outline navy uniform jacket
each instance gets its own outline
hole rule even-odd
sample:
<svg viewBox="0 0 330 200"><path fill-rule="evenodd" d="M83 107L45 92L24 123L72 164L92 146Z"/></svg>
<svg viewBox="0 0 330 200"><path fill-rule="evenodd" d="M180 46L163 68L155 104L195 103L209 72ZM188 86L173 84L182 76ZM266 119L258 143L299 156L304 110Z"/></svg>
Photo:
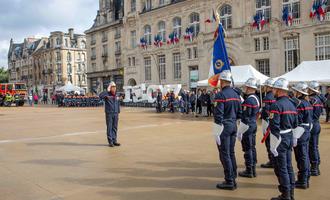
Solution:
<svg viewBox="0 0 330 200"><path fill-rule="evenodd" d="M241 105L241 101L240 97L236 91L230 87L223 87L222 91L217 93L214 100L215 105L214 114L214 119L215 123L221 125L225 121L229 121L236 122L237 119L241 119L242 112Z"/></svg>
<svg viewBox="0 0 330 200"><path fill-rule="evenodd" d="M315 95L310 97L310 103L312 104L313 108L313 122L315 122L319 121L319 119L323 111L323 103L319 96Z"/></svg>
<svg viewBox="0 0 330 200"><path fill-rule="evenodd" d="M295 129L298 125L297 110L295 106L288 96L283 96L279 98L278 98L276 102L271 105L270 118L270 125L269 125L271 133L275 136L279 138L280 134L280 131Z"/></svg>
<svg viewBox="0 0 330 200"><path fill-rule="evenodd" d="M263 100L263 106L262 110L261 117L263 120L267 121L269 120L269 116L271 105L276 102L276 101L272 92L268 92Z"/></svg>
<svg viewBox="0 0 330 200"><path fill-rule="evenodd" d="M105 91L106 92L103 92L99 95L100 99L104 100L105 104L105 113L108 114L119 114L120 112L120 106L119 97L115 94L113 94L109 92Z"/></svg>
<svg viewBox="0 0 330 200"><path fill-rule="evenodd" d="M159 104L162 100L162 93L160 91L157 95L157 101Z"/></svg>
<svg viewBox="0 0 330 200"><path fill-rule="evenodd" d="M313 108L311 104L306 100L302 98L298 98L300 99L297 99L297 106L298 116L298 125L305 124L311 124L312 122Z"/></svg>
<svg viewBox="0 0 330 200"><path fill-rule="evenodd" d="M242 115L242 119L241 119L243 123L248 125L252 124L256 124L257 116L258 113L260 108L259 98L254 94L250 95L249 95L243 103L242 105L243 111Z"/></svg>

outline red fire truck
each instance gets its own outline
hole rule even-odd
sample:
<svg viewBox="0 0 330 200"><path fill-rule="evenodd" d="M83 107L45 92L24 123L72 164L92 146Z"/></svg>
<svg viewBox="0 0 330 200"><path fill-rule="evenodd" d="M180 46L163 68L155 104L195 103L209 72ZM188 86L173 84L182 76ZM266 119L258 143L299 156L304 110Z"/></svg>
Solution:
<svg viewBox="0 0 330 200"><path fill-rule="evenodd" d="M16 105L21 106L23 106L26 98L27 98L27 91L26 84L24 83L0 83L0 99L2 96L2 103L4 103L5 97L9 93L13 100L17 102L10 102L12 103L16 103Z"/></svg>

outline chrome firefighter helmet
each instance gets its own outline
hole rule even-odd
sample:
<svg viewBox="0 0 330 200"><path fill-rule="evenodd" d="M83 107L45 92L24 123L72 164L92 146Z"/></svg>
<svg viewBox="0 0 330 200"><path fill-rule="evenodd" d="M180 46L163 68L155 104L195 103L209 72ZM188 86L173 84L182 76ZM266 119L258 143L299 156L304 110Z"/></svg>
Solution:
<svg viewBox="0 0 330 200"><path fill-rule="evenodd" d="M291 88L294 90L302 94L307 95L308 95L308 84L304 82L300 82L296 84Z"/></svg>
<svg viewBox="0 0 330 200"><path fill-rule="evenodd" d="M280 78L278 79L274 82L273 87L274 88L282 90L289 91L289 81L283 78Z"/></svg>
<svg viewBox="0 0 330 200"><path fill-rule="evenodd" d="M259 86L258 81L258 80L254 78L250 78L245 82L245 86L250 88L257 89L258 89L258 84Z"/></svg>
<svg viewBox="0 0 330 200"><path fill-rule="evenodd" d="M321 92L319 90L320 85L317 81L313 81L309 83L308 88L313 91L317 93Z"/></svg>
<svg viewBox="0 0 330 200"><path fill-rule="evenodd" d="M264 84L264 86L273 87L273 85L275 81L273 78L269 78L264 82L263 86Z"/></svg>
<svg viewBox="0 0 330 200"><path fill-rule="evenodd" d="M232 82L232 75L230 71L226 70L224 71L221 73L220 72L219 80L224 80L225 81Z"/></svg>

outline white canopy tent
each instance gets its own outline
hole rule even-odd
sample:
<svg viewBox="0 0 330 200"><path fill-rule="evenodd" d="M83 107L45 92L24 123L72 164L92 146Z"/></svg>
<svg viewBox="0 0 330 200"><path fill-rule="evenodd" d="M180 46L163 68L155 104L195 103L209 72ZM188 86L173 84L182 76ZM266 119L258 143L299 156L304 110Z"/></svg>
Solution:
<svg viewBox="0 0 330 200"><path fill-rule="evenodd" d="M325 60L321 61L304 61L294 69L291 71L277 78L284 78L291 82L301 82L299 81L309 82L314 80L319 82L323 84L329 84L330 82L330 60Z"/></svg>
<svg viewBox="0 0 330 200"><path fill-rule="evenodd" d="M55 90L58 92L67 92L65 93L73 92L77 93L82 94L86 91L85 90L79 87L75 86L70 82L69 81L66 85Z"/></svg>
<svg viewBox="0 0 330 200"><path fill-rule="evenodd" d="M260 82L260 83L264 83L269 77L268 77L256 70L253 66L249 65L245 65L241 66L232 66L231 69L232 75L234 80L235 86L241 86L250 78L255 78L261 81ZM208 79L200 81L197 84L198 87L207 87L208 85Z"/></svg>

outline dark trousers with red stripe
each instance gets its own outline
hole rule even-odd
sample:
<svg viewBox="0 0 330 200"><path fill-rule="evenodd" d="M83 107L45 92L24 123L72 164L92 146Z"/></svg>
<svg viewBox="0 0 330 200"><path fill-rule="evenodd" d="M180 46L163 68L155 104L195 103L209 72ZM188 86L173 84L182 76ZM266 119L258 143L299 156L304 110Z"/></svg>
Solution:
<svg viewBox="0 0 330 200"><path fill-rule="evenodd" d="M319 139L321 128L320 124L317 120L317 122L313 122L313 127L310 133L309 151L310 161L311 164L314 165L320 165L321 160L320 162L319 144Z"/></svg>
<svg viewBox="0 0 330 200"><path fill-rule="evenodd" d="M305 131L303 135L298 140L297 145L298 146L294 147L295 158L297 163L298 173L298 182L302 183L303 184L307 184L309 180L310 174L310 170L309 151L309 143L310 135L309 126L307 126L306 128L305 126Z"/></svg>
<svg viewBox="0 0 330 200"><path fill-rule="evenodd" d="M292 131L291 133L283 134L281 136L282 140L280 144L277 149L278 155L277 157L274 157L275 164L274 167L274 171L278 179L279 183L279 191L282 193L288 193L295 188L295 177L292 165L292 156L293 138Z"/></svg>
<svg viewBox="0 0 330 200"><path fill-rule="evenodd" d="M230 184L234 184L237 177L237 167L235 153L235 147L237 128L236 121L227 121L223 123L224 127L223 133L222 133L220 137L221 143L220 147L218 144L218 147L220 160L222 164L224 169L225 181Z"/></svg>
<svg viewBox="0 0 330 200"><path fill-rule="evenodd" d="M256 143L256 139L257 125L255 124L251 124L250 123L249 128L243 135L242 140L242 148L244 153L245 165L246 167L251 169L255 166L257 162Z"/></svg>

